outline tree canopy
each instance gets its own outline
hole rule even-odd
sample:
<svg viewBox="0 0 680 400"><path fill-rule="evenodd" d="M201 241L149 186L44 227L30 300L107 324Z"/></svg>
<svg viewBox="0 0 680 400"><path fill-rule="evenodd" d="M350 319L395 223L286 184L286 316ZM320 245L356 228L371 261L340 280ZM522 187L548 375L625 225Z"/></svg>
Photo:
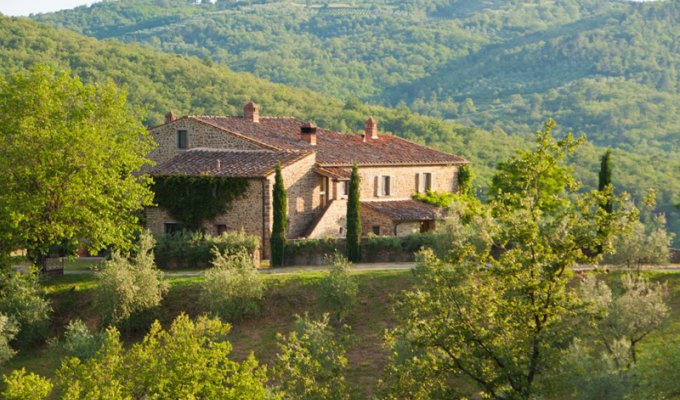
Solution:
<svg viewBox="0 0 680 400"><path fill-rule="evenodd" d="M36 66L26 71L14 73L0 80L0 138L3 144L0 153L0 211L4 218L0 221L0 237L10 239L0 244L0 252L4 255L18 248L25 248L33 261L40 261L48 252L51 245L76 244L97 251L109 245L127 247L138 225L138 210L151 203L152 195L146 178L133 175L134 171L149 163L145 157L152 147L152 140L141 123L138 115L126 102L127 93L111 83L89 85L65 72L58 72L48 67Z"/></svg>

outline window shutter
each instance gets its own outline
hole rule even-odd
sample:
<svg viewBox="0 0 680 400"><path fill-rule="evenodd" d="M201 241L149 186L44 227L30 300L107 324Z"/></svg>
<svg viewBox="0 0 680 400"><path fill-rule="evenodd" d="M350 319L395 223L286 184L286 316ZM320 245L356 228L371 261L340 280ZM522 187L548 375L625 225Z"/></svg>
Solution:
<svg viewBox="0 0 680 400"><path fill-rule="evenodd" d="M377 177L376 175L374 179L375 183L375 195L376 197L380 197L382 192L381 187L381 180L379 174Z"/></svg>
<svg viewBox="0 0 680 400"><path fill-rule="evenodd" d="M389 193L387 193L391 196L394 196L396 192L396 175L395 177L394 175L389 177Z"/></svg>
<svg viewBox="0 0 680 400"><path fill-rule="evenodd" d="M420 173L416 173L415 176L415 185L416 193L421 193L420 183L421 179L421 175Z"/></svg>
<svg viewBox="0 0 680 400"><path fill-rule="evenodd" d="M426 189L428 189L434 191L435 191L434 184L434 173L432 172L428 174L428 181L426 184Z"/></svg>

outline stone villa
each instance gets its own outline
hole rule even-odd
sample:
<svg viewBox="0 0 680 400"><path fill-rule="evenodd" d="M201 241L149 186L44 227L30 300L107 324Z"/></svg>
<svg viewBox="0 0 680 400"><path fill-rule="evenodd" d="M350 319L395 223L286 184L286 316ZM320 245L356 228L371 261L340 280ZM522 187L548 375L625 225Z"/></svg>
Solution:
<svg viewBox="0 0 680 400"><path fill-rule="evenodd" d="M172 113L167 114L165 124L149 129L158 146L148 156L157 163L149 172L152 176L169 175L205 175L246 178L249 184L243 196L232 203L229 212L204 224L205 231L215 234L230 230L241 230L261 237L264 256L268 256L268 245L272 222L272 191L276 164L280 162L288 198L289 238L344 237L348 186L352 164L359 166L362 225L362 234L393 235L400 236L433 229L437 211L434 207L411 199L414 193L429 190L452 192L457 190L457 170L467 160L395 136L379 133L377 123L372 117L365 121L365 132L353 135L318 128L307 122L288 117L261 117L258 105L251 102L245 105L243 115L234 117L196 116L177 117ZM163 209L151 208L147 210L147 225L154 234L173 232L180 227Z"/></svg>

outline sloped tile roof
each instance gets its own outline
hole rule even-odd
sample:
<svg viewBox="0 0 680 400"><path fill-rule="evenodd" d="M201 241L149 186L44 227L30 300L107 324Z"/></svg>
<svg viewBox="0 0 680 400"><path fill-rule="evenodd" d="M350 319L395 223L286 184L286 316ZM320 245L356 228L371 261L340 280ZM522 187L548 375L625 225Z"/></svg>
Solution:
<svg viewBox="0 0 680 400"><path fill-rule="evenodd" d="M335 167L319 166L314 169L318 174L332 178L340 180L349 180L351 177L351 168L341 167Z"/></svg>
<svg viewBox="0 0 680 400"><path fill-rule="evenodd" d="M387 216L394 221L402 222L411 221L423 221L436 219L439 215L440 211L437 207L415 200L396 200L392 201L365 201L361 202L361 207L366 207L372 210Z"/></svg>
<svg viewBox="0 0 680 400"><path fill-rule="evenodd" d="M306 122L290 117L260 117L257 123L240 117L191 116L189 118L214 126L231 133L245 137L274 149L289 150L313 150L317 151L316 162L322 166L350 166L355 163L359 165L403 165L426 164L455 164L468 163L464 158L433 149L392 135L382 134L376 139L365 138L357 134L349 134L317 128L317 146L312 146L301 138L300 129Z"/></svg>
<svg viewBox="0 0 680 400"><path fill-rule="evenodd" d="M150 170L150 175L179 175L200 176L204 175L226 177L255 178L267 176L273 172L278 162L283 166L288 165L312 153L299 151L244 150L239 150L204 148L194 148L181 153L169 160L157 165Z"/></svg>

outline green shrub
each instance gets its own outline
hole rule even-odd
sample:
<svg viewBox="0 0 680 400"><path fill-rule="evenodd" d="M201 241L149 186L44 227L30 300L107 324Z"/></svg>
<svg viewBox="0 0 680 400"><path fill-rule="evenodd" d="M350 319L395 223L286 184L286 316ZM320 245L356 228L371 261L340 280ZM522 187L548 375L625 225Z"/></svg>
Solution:
<svg viewBox="0 0 680 400"><path fill-rule="evenodd" d="M43 291L38 281L38 274L36 270L32 270L27 274L8 270L0 273L0 314L4 314L16 323L18 331L15 339L22 345L30 344L45 337L49 330L49 316L52 310L50 304L43 296Z"/></svg>
<svg viewBox="0 0 680 400"><path fill-rule="evenodd" d="M213 257L212 250L216 246L220 252L232 254L243 250L251 254L258 250L261 241L257 236L249 235L242 231L236 232L226 232L218 236L210 235L198 232L181 231L174 234L158 236L154 251L157 262L160 268L202 268L209 266Z"/></svg>
<svg viewBox="0 0 680 400"><path fill-rule="evenodd" d="M98 282L96 301L102 316L102 322L118 324L128 319L134 314L143 312L159 305L168 288L167 282L163 281L163 274L155 265L153 253L154 240L150 233L145 231L141 234L138 253L135 257L126 257L116 252L113 253L112 258L104 263L102 271L96 274Z"/></svg>
<svg viewBox="0 0 680 400"><path fill-rule="evenodd" d="M69 355L77 357L82 360L86 360L95 354L101 346L106 336L102 333L93 333L81 319L75 319L77 320L70 321L64 334L64 340L63 347Z"/></svg>
<svg viewBox="0 0 680 400"><path fill-rule="evenodd" d="M280 351L275 362L274 374L278 383L278 389L285 400L346 400L350 398L343 374L347 368L348 362L345 355L349 342L349 334L337 335L329 324L329 318L327 313L322 320L316 321L296 316L295 330L287 336L277 335L279 341L278 346Z"/></svg>
<svg viewBox="0 0 680 400"><path fill-rule="evenodd" d="M321 282L321 291L320 302L325 309L333 313L335 321L340 322L345 318L348 313L357 303L358 289L358 283L355 277L351 276L351 263L342 255L337 253L328 257L326 262L330 267L328 272Z"/></svg>
<svg viewBox="0 0 680 400"><path fill-rule="evenodd" d="M206 271L200 294L200 303L212 314L230 320L236 320L244 316L259 313L260 303L264 293L264 285L262 279L255 266L251 255L243 250L232 254L221 252L216 247L213 251L214 258L212 262L213 268Z"/></svg>
<svg viewBox="0 0 680 400"><path fill-rule="evenodd" d="M10 343L14 338L18 330L14 321L5 315L0 314L0 365L1 365L8 360L14 356L16 352L11 348Z"/></svg>
<svg viewBox="0 0 680 400"><path fill-rule="evenodd" d="M670 248L674 235L665 231L666 220L663 215L659 215L653 218L651 222L647 224L637 221L634 225L631 234L618 237L614 244L615 250L614 254L607 254L604 259L606 263L631 267L639 266L645 264L661 265L669 263L670 257Z"/></svg>

